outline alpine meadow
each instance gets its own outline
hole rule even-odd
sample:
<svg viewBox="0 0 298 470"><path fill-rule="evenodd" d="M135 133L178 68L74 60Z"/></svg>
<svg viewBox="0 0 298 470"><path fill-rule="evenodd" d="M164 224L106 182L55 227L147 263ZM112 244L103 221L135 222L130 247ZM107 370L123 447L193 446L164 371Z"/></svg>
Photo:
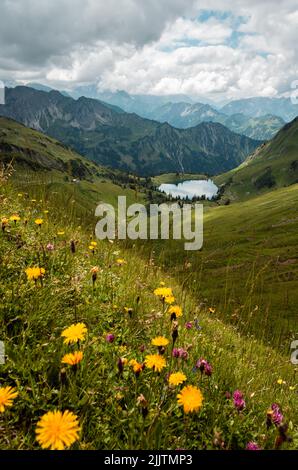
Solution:
<svg viewBox="0 0 298 470"><path fill-rule="evenodd" d="M146 2L122 0L58 1L13 0L1 5L0 34L0 333L0 449L8 451L62 450L75 451L114 451L107 458L117 464L117 451L126 451L124 466L135 466L132 451L153 451L156 465L162 465L158 452L174 452L181 465L188 452L246 451L240 457L244 462L248 451L296 451L298 447L298 98L297 4L289 0L264 2L203 0ZM105 219L112 228L104 233Z"/></svg>

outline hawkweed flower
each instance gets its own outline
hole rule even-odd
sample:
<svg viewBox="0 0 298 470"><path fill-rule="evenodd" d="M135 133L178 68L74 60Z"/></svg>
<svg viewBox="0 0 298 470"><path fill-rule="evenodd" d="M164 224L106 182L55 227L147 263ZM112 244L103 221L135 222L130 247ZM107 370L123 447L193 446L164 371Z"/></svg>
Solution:
<svg viewBox="0 0 298 470"><path fill-rule="evenodd" d="M36 282L37 280L42 278L43 277L45 273L45 269L44 268L36 267L26 268L25 272L27 276L27 280L32 281L32 280Z"/></svg>
<svg viewBox="0 0 298 470"><path fill-rule="evenodd" d="M10 407L13 405L13 401L18 395L18 393L15 388L14 388L10 386L6 386L4 387L0 387L0 413L4 412L6 407Z"/></svg>
<svg viewBox="0 0 298 470"><path fill-rule="evenodd" d="M73 324L69 327L62 331L61 336L65 338L63 342L66 344L76 343L79 341L84 341L87 332L87 328L85 324L83 323L76 323L78 324Z"/></svg>
<svg viewBox="0 0 298 470"><path fill-rule="evenodd" d="M137 405L141 407L143 419L144 418L148 415L148 402L142 393L137 399Z"/></svg>
<svg viewBox="0 0 298 470"><path fill-rule="evenodd" d="M131 366L136 376L138 377L141 372L142 371L144 367L142 363L140 363L134 359L133 359L129 361L129 365Z"/></svg>
<svg viewBox="0 0 298 470"><path fill-rule="evenodd" d="M175 386L180 385L187 380L187 378L185 374L181 372L177 372L169 375L168 379L169 385Z"/></svg>
<svg viewBox="0 0 298 470"><path fill-rule="evenodd" d="M175 301L175 297L172 295L168 296L167 295L164 299L164 302L169 305L173 304Z"/></svg>
<svg viewBox="0 0 298 470"><path fill-rule="evenodd" d="M77 351L75 352L64 355L61 361L64 364L69 364L67 365L75 366L82 361L83 357L83 352L81 351Z"/></svg>
<svg viewBox="0 0 298 470"><path fill-rule="evenodd" d="M249 442L248 442L246 446L246 450L255 451L261 450L261 449L256 442L252 441L251 441Z"/></svg>
<svg viewBox="0 0 298 470"><path fill-rule="evenodd" d="M5 217L4 216L1 220L2 230L4 232L7 225L8 225L9 221L9 219Z"/></svg>
<svg viewBox="0 0 298 470"><path fill-rule="evenodd" d="M185 386L177 396L177 398L178 404L183 406L184 412L187 413L199 410L202 406L203 398L203 396L200 389L194 386L190 385L186 386Z"/></svg>
<svg viewBox="0 0 298 470"><path fill-rule="evenodd" d="M242 392L240 390L236 390L233 394L233 403L237 411L242 411L246 406L245 400L244 400Z"/></svg>
<svg viewBox="0 0 298 470"><path fill-rule="evenodd" d="M41 447L44 449L50 448L52 450L63 450L67 447L70 447L79 437L80 426L79 428L78 416L67 410L63 412L57 411L49 412L42 416L37 424L36 433L37 437L36 438Z"/></svg>
<svg viewBox="0 0 298 470"><path fill-rule="evenodd" d="M164 367L166 367L166 361L163 356L162 356L159 354L155 354L151 355L147 355L145 358L145 364L147 368L153 369L153 371L160 373Z"/></svg>
<svg viewBox="0 0 298 470"><path fill-rule="evenodd" d="M124 260L125 259L120 258L116 259L116 263L118 266L122 266L122 265L126 264L126 261Z"/></svg>
<svg viewBox="0 0 298 470"><path fill-rule="evenodd" d="M208 361L203 358L200 358L196 363L196 368L199 369L202 375L204 374L207 376L211 376L212 374L212 367L208 362Z"/></svg>
<svg viewBox="0 0 298 470"><path fill-rule="evenodd" d="M168 310L168 312L171 316L171 320L176 320L177 317L181 317L182 315L182 308L178 305L172 305Z"/></svg>
<svg viewBox="0 0 298 470"><path fill-rule="evenodd" d="M14 222L16 225L16 222L20 221L21 219L19 215L18 214L14 214L10 217L10 221Z"/></svg>
<svg viewBox="0 0 298 470"><path fill-rule="evenodd" d="M39 218L36 218L38 219L34 219L36 220L34 221L37 226L41 227L41 226L43 223L43 219Z"/></svg>
<svg viewBox="0 0 298 470"><path fill-rule="evenodd" d="M94 285L97 279L97 275L99 271L99 267L95 266L97 267L93 267L91 270L92 278L93 285Z"/></svg>
<svg viewBox="0 0 298 470"><path fill-rule="evenodd" d="M162 336L159 336L152 339L151 343L153 346L157 346L160 354L163 354L165 351L165 347L169 344L169 340L166 338Z"/></svg>
<svg viewBox="0 0 298 470"><path fill-rule="evenodd" d="M172 289L167 287L159 287L154 290L154 295L158 297L162 300L165 300L165 298L173 296Z"/></svg>
<svg viewBox="0 0 298 470"><path fill-rule="evenodd" d="M115 339L115 335L110 333L111 334L107 334L105 338L106 340L106 342L111 343L113 343Z"/></svg>
<svg viewBox="0 0 298 470"><path fill-rule="evenodd" d="M125 312L128 313L128 314L130 318L132 317L133 309L130 307L124 307Z"/></svg>

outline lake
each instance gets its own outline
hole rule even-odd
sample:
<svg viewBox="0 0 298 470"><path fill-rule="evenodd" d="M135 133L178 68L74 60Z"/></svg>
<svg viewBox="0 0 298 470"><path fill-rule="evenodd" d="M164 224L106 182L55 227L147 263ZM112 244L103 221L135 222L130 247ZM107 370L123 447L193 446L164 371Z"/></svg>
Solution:
<svg viewBox="0 0 298 470"><path fill-rule="evenodd" d="M218 187L214 184L212 180L208 179L209 180L191 180L185 181L181 183L175 184L161 184L158 188L159 191L162 191L169 195L173 197L179 197L183 199L188 198L192 199L192 197L197 196L201 196L205 195L207 199L210 199L218 193Z"/></svg>

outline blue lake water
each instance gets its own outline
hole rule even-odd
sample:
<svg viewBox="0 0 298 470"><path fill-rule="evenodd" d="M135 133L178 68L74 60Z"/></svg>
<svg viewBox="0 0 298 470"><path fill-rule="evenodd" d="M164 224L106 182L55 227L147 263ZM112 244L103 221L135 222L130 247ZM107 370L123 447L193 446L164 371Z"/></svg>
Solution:
<svg viewBox="0 0 298 470"><path fill-rule="evenodd" d="M190 199L194 196L201 196L205 195L207 199L210 199L218 193L218 187L214 184L212 180L208 179L209 180L191 180L185 181L181 183L175 184L161 184L158 189L173 197L179 197L184 199L188 197Z"/></svg>

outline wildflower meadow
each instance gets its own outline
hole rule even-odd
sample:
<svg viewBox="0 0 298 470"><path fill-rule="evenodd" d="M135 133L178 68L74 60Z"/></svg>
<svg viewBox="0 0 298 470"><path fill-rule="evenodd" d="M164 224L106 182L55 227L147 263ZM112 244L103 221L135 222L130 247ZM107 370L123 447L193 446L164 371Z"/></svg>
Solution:
<svg viewBox="0 0 298 470"><path fill-rule="evenodd" d="M83 221L72 218L67 208L49 203L43 195L18 192L8 181L2 181L0 194L1 206L0 259L0 339L5 344L5 364L0 365L0 448L17 450L40 449L62 450L67 449L207 449L230 450L294 449L298 446L296 369L276 350L263 344L252 337L241 337L236 329L218 319L216 305L203 306L173 278L156 264L140 256L137 250L126 248L120 242L95 240L92 229Z"/></svg>

